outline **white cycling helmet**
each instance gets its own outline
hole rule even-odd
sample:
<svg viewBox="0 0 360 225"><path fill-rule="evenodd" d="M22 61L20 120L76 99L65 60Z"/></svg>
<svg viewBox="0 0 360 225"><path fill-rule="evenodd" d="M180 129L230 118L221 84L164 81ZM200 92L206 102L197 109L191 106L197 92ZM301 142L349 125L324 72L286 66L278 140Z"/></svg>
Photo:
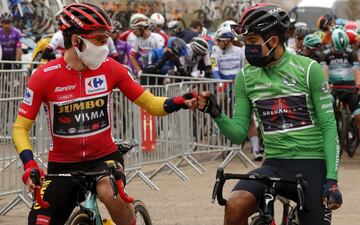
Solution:
<svg viewBox="0 0 360 225"><path fill-rule="evenodd" d="M224 27L220 27L216 32L215 35L214 35L217 40L230 40L234 39L234 34L232 30L229 26L222 26Z"/></svg>
<svg viewBox="0 0 360 225"><path fill-rule="evenodd" d="M165 19L163 15L159 13L153 13L150 18L152 24L156 25L157 26L161 26L159 25L163 26L165 23Z"/></svg>
<svg viewBox="0 0 360 225"><path fill-rule="evenodd" d="M130 28L133 28L141 26L144 27L148 27L150 24L149 18L145 15L140 13L135 13L137 14L133 14L130 19Z"/></svg>
<svg viewBox="0 0 360 225"><path fill-rule="evenodd" d="M192 39L190 43L190 46L192 50L195 54L196 55L203 55L207 54L209 50L208 49L209 47L207 41L200 37L196 37Z"/></svg>
<svg viewBox="0 0 360 225"><path fill-rule="evenodd" d="M167 27L169 30L178 31L180 29L181 25L179 22L180 21L175 20L171 20L173 21L168 22Z"/></svg>
<svg viewBox="0 0 360 225"><path fill-rule="evenodd" d="M229 27L229 29L231 25L237 25L237 23L235 21L231 20L227 20L225 21L221 24L219 28L224 27Z"/></svg>

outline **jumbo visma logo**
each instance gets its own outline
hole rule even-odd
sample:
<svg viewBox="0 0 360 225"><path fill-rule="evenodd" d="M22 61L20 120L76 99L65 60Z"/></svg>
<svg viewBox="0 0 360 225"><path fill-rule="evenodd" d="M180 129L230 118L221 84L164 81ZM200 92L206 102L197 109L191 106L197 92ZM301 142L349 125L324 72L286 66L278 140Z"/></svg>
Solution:
<svg viewBox="0 0 360 225"><path fill-rule="evenodd" d="M103 99L98 99L96 100L90 100L82 102L77 102L70 104L62 106L59 106L58 111L58 113L62 114L63 113L68 113L85 110L103 107L105 104L105 100Z"/></svg>

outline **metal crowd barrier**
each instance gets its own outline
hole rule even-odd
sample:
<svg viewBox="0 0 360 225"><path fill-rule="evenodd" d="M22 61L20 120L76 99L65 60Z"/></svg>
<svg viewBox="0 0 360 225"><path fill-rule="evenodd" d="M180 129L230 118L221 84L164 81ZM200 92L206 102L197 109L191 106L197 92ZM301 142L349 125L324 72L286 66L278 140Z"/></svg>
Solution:
<svg viewBox="0 0 360 225"><path fill-rule="evenodd" d="M242 152L240 147L232 147L230 142L221 135L212 119L208 115L198 111L182 110L167 116L155 118L155 141L156 145L154 151L143 151L140 146L125 157L127 179L129 183L137 176L154 190L160 190L152 180L164 167L169 169L183 180L188 180L187 176L179 169L179 165L184 162L188 164L201 175L206 170L192 155L211 152L233 151L221 165L225 166L236 154L243 160L255 166ZM27 206L31 207L31 200L20 179L23 173L22 163L16 152L12 139L12 125L15 120L18 107L22 100L29 72L28 68L17 70L0 70L0 118L4 118L0 128L0 197L10 195L17 194L16 198L0 210L0 215L4 215L20 202L24 201ZM232 93L222 91L224 84L231 85L229 81L220 81L202 78L198 79L192 78L168 76L169 83L165 85L146 85L157 80L162 80L163 76L155 75L143 75L142 82L153 94L160 96L171 96L181 95L190 91L200 92L206 90L216 93L224 111L231 113L233 106ZM113 139L133 139L142 140L143 122L141 116L140 108L130 101L118 90L114 90L112 99L113 123ZM51 146L50 132L48 126L46 113L42 108L31 130L31 138L35 160L45 169L47 165L47 156L48 150ZM151 175L147 175L142 171L145 165L158 165ZM178 158L177 164L172 162Z"/></svg>

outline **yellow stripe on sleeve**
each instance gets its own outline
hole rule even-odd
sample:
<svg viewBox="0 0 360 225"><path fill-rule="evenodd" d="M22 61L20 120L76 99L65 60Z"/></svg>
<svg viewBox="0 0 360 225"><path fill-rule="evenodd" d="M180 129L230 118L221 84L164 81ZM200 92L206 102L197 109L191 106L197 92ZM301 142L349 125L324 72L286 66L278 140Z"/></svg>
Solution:
<svg viewBox="0 0 360 225"><path fill-rule="evenodd" d="M167 115L167 114L164 110L163 105L164 107L164 103L167 98L168 97L161 97L155 96L148 91L147 90L137 98L134 102L139 106L144 109L152 115L161 116Z"/></svg>
<svg viewBox="0 0 360 225"><path fill-rule="evenodd" d="M16 147L17 152L20 154L23 150L27 149L28 150L32 150L32 147L30 142L30 138L29 131L34 121L18 115L15 122L13 126L13 140Z"/></svg>

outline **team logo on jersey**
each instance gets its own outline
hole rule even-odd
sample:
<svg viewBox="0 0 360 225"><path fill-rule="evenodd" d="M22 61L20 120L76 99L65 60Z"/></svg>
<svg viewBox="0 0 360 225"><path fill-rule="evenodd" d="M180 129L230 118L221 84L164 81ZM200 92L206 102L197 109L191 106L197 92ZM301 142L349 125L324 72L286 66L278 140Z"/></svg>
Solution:
<svg viewBox="0 0 360 225"><path fill-rule="evenodd" d="M31 106L33 102L33 95L34 95L32 90L28 88L27 88L24 95L23 102L28 105Z"/></svg>
<svg viewBox="0 0 360 225"><path fill-rule="evenodd" d="M291 75L287 74L286 73L283 77L283 83L288 86L292 87L296 85L296 81Z"/></svg>
<svg viewBox="0 0 360 225"><path fill-rule="evenodd" d="M96 133L100 132L110 127L110 112L108 106L109 98L107 94L102 96L90 97L79 99L69 102L61 102L53 103L52 108L53 120L53 134L57 136L69 137L73 137L81 135L92 135Z"/></svg>
<svg viewBox="0 0 360 225"><path fill-rule="evenodd" d="M86 94L92 94L106 91L107 89L107 85L105 75L101 75L99 76L87 78L85 80Z"/></svg>
<svg viewBox="0 0 360 225"><path fill-rule="evenodd" d="M280 131L305 128L313 125L307 104L305 95L299 95L297 96L287 96L276 98L262 99L255 101L255 104L265 132L276 132Z"/></svg>

